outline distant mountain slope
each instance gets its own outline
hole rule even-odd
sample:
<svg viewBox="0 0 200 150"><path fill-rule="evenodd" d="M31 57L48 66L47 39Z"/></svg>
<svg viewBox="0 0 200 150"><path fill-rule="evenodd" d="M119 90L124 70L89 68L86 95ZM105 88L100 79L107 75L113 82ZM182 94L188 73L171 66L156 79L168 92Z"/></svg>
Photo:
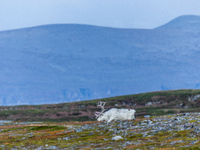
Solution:
<svg viewBox="0 0 200 150"><path fill-rule="evenodd" d="M177 18L174 19L168 23L162 26L158 27L160 29L184 29L188 28L187 29L191 28L193 30L195 28L200 29L200 16L190 15L184 15L186 16L181 16Z"/></svg>
<svg viewBox="0 0 200 150"><path fill-rule="evenodd" d="M188 18L192 18L193 22L199 21L199 16L183 16L180 21L170 22L165 26L151 30L129 29L120 29L83 25L66 24L60 25L49 25L9 31L0 32L0 105L35 104L69 102L73 101L91 99L152 91L172 89L189 88L200 88L200 80L199 76L200 72L200 51L199 32L198 23L194 27ZM170 26L181 26L184 22L189 25L181 31L177 28L170 29Z"/></svg>

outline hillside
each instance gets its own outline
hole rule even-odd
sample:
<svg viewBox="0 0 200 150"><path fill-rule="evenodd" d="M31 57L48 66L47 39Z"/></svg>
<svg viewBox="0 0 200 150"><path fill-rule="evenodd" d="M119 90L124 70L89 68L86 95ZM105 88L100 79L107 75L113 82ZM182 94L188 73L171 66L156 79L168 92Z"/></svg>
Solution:
<svg viewBox="0 0 200 150"><path fill-rule="evenodd" d="M40 121L47 122L51 121L55 122L74 121L95 121L94 114L95 111L100 111L100 108L97 108L97 103L100 101L106 101L105 109L114 108L112 107L119 108L131 108L136 110L136 117L142 117L145 115L161 115L182 113L189 112L200 112L200 90L194 90L174 90L145 93L115 97L100 99L86 101L66 103L55 104L37 105L30 105L8 106L0 106L0 120L25 121Z"/></svg>
<svg viewBox="0 0 200 150"><path fill-rule="evenodd" d="M200 81L199 77L200 71L200 61L199 57L200 53L199 32L199 16L183 16L176 19L159 28L145 30L137 29L124 29L100 27L96 26L68 24L62 24L48 25L8 31L0 32L0 92L0 105L22 105L60 103L94 99L147 92L174 89L196 89L200 88Z"/></svg>

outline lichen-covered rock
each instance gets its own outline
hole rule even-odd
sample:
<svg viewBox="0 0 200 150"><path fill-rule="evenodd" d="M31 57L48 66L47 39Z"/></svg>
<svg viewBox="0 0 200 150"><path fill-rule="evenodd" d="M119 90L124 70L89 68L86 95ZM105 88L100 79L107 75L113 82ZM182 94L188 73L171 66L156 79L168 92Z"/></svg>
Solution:
<svg viewBox="0 0 200 150"><path fill-rule="evenodd" d="M193 95L189 97L188 98L189 103L191 101L195 101L199 99L200 99L200 94L196 95L195 96Z"/></svg>

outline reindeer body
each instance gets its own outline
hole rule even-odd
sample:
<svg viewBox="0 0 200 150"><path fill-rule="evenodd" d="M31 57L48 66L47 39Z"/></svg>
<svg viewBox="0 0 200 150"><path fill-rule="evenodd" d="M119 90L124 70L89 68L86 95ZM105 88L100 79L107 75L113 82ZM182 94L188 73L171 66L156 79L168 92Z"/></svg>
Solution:
<svg viewBox="0 0 200 150"><path fill-rule="evenodd" d="M113 120L130 120L135 119L135 112L137 112L133 109L121 109L113 108L104 113L100 116L99 116L97 120L100 121L104 121L111 122Z"/></svg>
<svg viewBox="0 0 200 150"><path fill-rule="evenodd" d="M104 107L106 102L101 102L101 101L96 105L100 107L101 107L102 111L101 112L97 112L96 110L95 115L98 121L104 121L104 120L108 122L111 122L113 120L130 120L135 119L135 112L137 112L133 109L121 109L113 108L105 112L105 111Z"/></svg>

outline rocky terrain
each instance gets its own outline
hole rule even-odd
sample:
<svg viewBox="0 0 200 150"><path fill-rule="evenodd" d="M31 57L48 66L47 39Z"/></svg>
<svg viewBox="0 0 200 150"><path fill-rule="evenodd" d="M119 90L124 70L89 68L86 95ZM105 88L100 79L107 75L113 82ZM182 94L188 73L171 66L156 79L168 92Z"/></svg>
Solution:
<svg viewBox="0 0 200 150"><path fill-rule="evenodd" d="M154 116L146 115L142 117L139 117L134 120L128 121L117 121L109 123L103 122L77 122L51 123L46 124L42 123L12 122L5 122L1 124L0 137L0 149L25 150L32 150L30 149L39 150L47 149L70 150L83 149L87 150L114 149L118 150L125 149L173 149L200 149L200 113L181 113L179 114L173 114L158 116Z"/></svg>
<svg viewBox="0 0 200 150"><path fill-rule="evenodd" d="M54 149L67 150L86 149L84 150L113 149L181 149L200 149L200 90L194 90L182 90L162 91L114 97L103 99L84 101L69 103L38 105L1 106L0 107L0 119L2 120L0 123L0 149L5 150L33 150ZM105 122L97 122L94 116L94 111L101 110L96 106L98 101L105 101L106 103L105 109L116 107L117 108L132 108L136 110L136 120L114 121L109 123Z"/></svg>

